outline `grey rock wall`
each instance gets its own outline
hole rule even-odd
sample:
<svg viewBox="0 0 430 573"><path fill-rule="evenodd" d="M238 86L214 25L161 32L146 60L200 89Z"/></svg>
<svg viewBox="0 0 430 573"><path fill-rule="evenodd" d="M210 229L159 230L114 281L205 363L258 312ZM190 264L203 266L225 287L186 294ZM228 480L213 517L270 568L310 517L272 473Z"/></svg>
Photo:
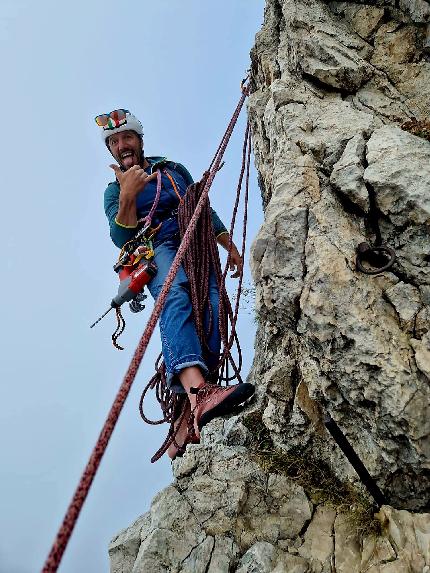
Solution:
<svg viewBox="0 0 430 573"><path fill-rule="evenodd" d="M253 243L251 266L256 285L256 311L259 323L251 381L258 387L255 402L239 415L213 422L203 431L201 444L188 447L185 457L173 463L174 483L155 497L149 512L115 537L110 546L111 573L270 573L430 573L430 461L430 142L400 128L407 119L430 120L430 3L424 0L383 0L348 2L313 0L267 0L264 23L252 51L253 90L247 105L265 214L264 224ZM372 502L354 471L324 428L324 413L329 413L351 442L388 500L372 520ZM390 271L372 277L356 271L355 250L359 243L375 239L372 218L377 214L384 241L396 250L397 261Z"/></svg>
<svg viewBox="0 0 430 573"><path fill-rule="evenodd" d="M256 369L265 381L262 400L264 422L274 434L278 445L285 449L313 441L315 422L304 414L297 398L297 388L305 384L310 397L338 422L393 505L414 510L429 509L430 418L428 293L430 277L430 143L399 128L406 118L427 119L422 110L430 110L430 67L423 47L430 6L426 3L288 1L267 3L268 22L277 15L279 37L273 34L269 25L259 33L253 53L253 69L258 88L250 98L249 111L253 127L256 161L261 177L265 206L265 222L253 245L252 267L257 286L257 306L262 324L261 347L274 348L273 356L256 362ZM369 194L373 195L373 212L378 212L383 239L397 251L397 262L391 271L372 278L356 271L354 250L359 243L373 239L369 221ZM271 412L278 411L279 394L271 391L271 365L288 364L291 400L283 418L276 422ZM349 469L340 458L334 465L339 475L348 475Z"/></svg>

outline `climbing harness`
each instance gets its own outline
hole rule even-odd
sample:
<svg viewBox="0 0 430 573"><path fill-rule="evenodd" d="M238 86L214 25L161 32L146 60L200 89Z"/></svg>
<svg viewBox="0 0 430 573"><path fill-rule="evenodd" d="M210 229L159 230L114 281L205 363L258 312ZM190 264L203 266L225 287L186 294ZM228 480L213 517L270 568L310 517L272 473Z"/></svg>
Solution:
<svg viewBox="0 0 430 573"><path fill-rule="evenodd" d="M155 275L157 269L155 263L148 263L140 262L144 259L151 261L155 255L152 243L152 239L164 222L178 215L179 208L174 209L162 217L158 217L159 224L156 228L152 227L152 219L158 205L161 193L161 170L160 167L157 171L157 188L156 195L148 215L138 222L139 229L134 237L125 244L122 248L117 261L113 268L119 274L120 284L117 296L112 299L110 308L101 315L89 328L93 328L97 324L114 308L116 313L117 325L112 337L112 343L119 351L124 349L118 343L118 339L125 329L125 321L120 308L124 302L129 302L130 311L134 313L141 312L145 307L144 302L148 296L144 293L144 287ZM169 180L180 205L183 200L178 190L177 184L173 176L167 169L163 167L162 172ZM149 274L147 281L142 273L145 269Z"/></svg>
<svg viewBox="0 0 430 573"><path fill-rule="evenodd" d="M369 202L369 211L368 222L375 237L375 240L372 245L367 242L361 242L356 248L356 268L361 272L370 275L376 275L388 270L392 267L396 259L396 253L392 248L383 243L378 218L378 209L376 204L375 193L370 184L366 182L366 186L368 190ZM365 265L364 262L368 263L369 266Z"/></svg>
<svg viewBox="0 0 430 573"><path fill-rule="evenodd" d="M142 311L145 307L144 302L146 296L143 292L145 285L149 283L157 272L157 267L153 261L154 253L152 238L160 227L152 228L152 219L160 199L161 191L161 172L157 169L157 186L155 198L147 216L139 222L140 228L133 238L122 247L117 261L113 268L118 274L120 281L117 295L112 299L110 308L89 327L93 328L99 322L114 308L116 312L117 326L112 336L112 344L119 350L124 350L117 342L120 335L125 331L125 321L121 312L121 307L124 302L129 302L130 310L135 313Z"/></svg>
<svg viewBox="0 0 430 573"><path fill-rule="evenodd" d="M160 293L155 303L149 320L136 349L119 390L77 487L41 573L55 573L58 568L98 468L134 380L160 315L170 289L190 243L199 218L207 202L207 198L213 181L222 161L223 156L246 98L250 91L243 80L242 87L242 95L225 132L206 176L202 182L202 188L194 211Z"/></svg>
<svg viewBox="0 0 430 573"><path fill-rule="evenodd" d="M324 417L324 423L330 434L342 451L355 470L363 484L367 489L377 504L378 508L387 503L384 495L381 491L354 449L344 434L336 423L327 412Z"/></svg>

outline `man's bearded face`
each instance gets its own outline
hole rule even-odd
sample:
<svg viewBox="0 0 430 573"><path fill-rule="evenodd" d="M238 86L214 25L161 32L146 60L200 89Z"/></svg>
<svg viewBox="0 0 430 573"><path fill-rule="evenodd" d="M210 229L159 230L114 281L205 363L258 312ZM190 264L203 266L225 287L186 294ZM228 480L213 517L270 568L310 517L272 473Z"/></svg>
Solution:
<svg viewBox="0 0 430 573"><path fill-rule="evenodd" d="M116 161L126 170L127 170L134 165L140 165L142 154L142 145L140 137L133 130L127 130L113 135L109 137L109 148Z"/></svg>

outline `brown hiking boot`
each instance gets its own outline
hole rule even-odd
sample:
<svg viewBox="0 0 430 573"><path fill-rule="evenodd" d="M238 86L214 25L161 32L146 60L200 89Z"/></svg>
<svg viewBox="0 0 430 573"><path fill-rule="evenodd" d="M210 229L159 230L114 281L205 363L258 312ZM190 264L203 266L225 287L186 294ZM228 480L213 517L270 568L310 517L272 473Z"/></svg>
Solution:
<svg viewBox="0 0 430 573"><path fill-rule="evenodd" d="M196 434L199 438L201 429L214 418L232 413L236 407L242 404L254 394L255 390L254 386L248 383L242 383L232 386L227 387L205 383L196 388L191 388L191 393L196 394L196 406L193 411L194 417L194 426Z"/></svg>
<svg viewBox="0 0 430 573"><path fill-rule="evenodd" d="M199 439L197 438L194 430L189 399L186 399L183 408L184 408L174 424L174 431L176 433L167 451L168 456L172 461L177 457L182 456L185 452L186 446L190 443L199 443Z"/></svg>

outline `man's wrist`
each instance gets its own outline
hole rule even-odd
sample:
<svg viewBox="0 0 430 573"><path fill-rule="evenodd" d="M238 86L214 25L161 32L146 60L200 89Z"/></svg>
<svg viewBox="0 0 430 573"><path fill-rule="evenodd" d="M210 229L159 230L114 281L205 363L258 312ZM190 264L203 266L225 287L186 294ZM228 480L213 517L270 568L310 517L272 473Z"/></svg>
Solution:
<svg viewBox="0 0 430 573"><path fill-rule="evenodd" d="M123 184L120 188L120 200L134 201L136 198L137 193L124 183Z"/></svg>
<svg viewBox="0 0 430 573"><path fill-rule="evenodd" d="M119 221L117 216L115 219L115 223L119 226L126 229L133 229L137 227L137 222L136 220L136 224L125 224Z"/></svg>
<svg viewBox="0 0 430 573"><path fill-rule="evenodd" d="M129 228L133 228L137 226L136 198L127 194L121 191L119 199L119 209L115 221L118 224L123 227Z"/></svg>

